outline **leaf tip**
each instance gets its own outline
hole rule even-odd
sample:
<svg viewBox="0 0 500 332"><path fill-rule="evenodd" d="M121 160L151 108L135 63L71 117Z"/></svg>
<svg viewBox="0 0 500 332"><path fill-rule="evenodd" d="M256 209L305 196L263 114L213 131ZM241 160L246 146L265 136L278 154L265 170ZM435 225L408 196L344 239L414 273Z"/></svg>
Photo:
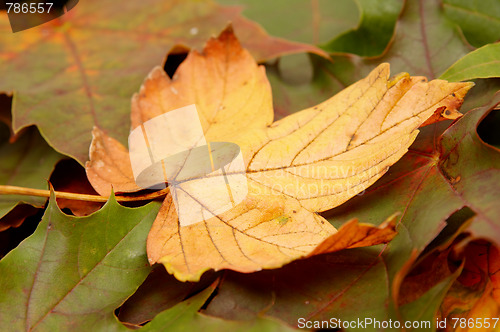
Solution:
<svg viewBox="0 0 500 332"><path fill-rule="evenodd" d="M118 204L118 201L116 199L115 192L113 186L111 186L111 191L106 204Z"/></svg>
<svg viewBox="0 0 500 332"><path fill-rule="evenodd" d="M48 209L55 209L55 211L61 214L66 215L60 208L57 203L57 199L55 190L52 184L48 181L49 191L50 189L50 195L49 200Z"/></svg>
<svg viewBox="0 0 500 332"><path fill-rule="evenodd" d="M224 36L225 38L226 34L228 36L234 36L234 29L232 23L229 23L223 30L219 35L219 39Z"/></svg>
<svg viewBox="0 0 500 332"><path fill-rule="evenodd" d="M407 78L407 79L411 77L410 76L409 73L405 72L402 72L391 78L387 83L387 89L391 88L393 86L399 82L401 80Z"/></svg>
<svg viewBox="0 0 500 332"><path fill-rule="evenodd" d="M395 230L397 223L398 218L401 214L400 212L396 212L391 215L384 221L379 225L379 228L392 228L395 232Z"/></svg>
<svg viewBox="0 0 500 332"><path fill-rule="evenodd" d="M447 97L443 99L443 101L437 105L435 109L433 114L423 123L419 126L421 127L445 120L456 120L464 115L459 111L464 101L465 96L468 92L475 84L471 82L450 83L446 81L442 80L435 80L431 82L436 82L436 84L444 84L450 87L449 93Z"/></svg>
<svg viewBox="0 0 500 332"><path fill-rule="evenodd" d="M50 194L50 199L48 199L52 202L55 202L56 201L55 190L53 186L50 181L47 181L48 183Z"/></svg>
<svg viewBox="0 0 500 332"><path fill-rule="evenodd" d="M207 271L213 269L209 267L201 268L193 272L188 271L186 272L180 270L170 263L167 258L164 258L157 261L157 262L162 264L165 268L169 274L173 275L176 279L182 282L199 282L202 275ZM151 263L152 260L149 257L148 260Z"/></svg>

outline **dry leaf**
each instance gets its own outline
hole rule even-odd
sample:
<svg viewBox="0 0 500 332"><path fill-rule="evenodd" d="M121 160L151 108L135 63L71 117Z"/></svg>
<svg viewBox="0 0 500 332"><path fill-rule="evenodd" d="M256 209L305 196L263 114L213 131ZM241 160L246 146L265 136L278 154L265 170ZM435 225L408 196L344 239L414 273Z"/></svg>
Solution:
<svg viewBox="0 0 500 332"><path fill-rule="evenodd" d="M441 314L450 321L453 319L462 319L466 321L473 320L473 321L480 320L484 322L485 318L489 319L500 316L500 251L496 245L484 240L472 240L471 238L454 248L456 258L465 260L463 271L457 280L448 292L441 307ZM456 331L498 331L498 322L494 330L495 321L490 324L491 329L466 325L466 327L457 325Z"/></svg>
<svg viewBox="0 0 500 332"><path fill-rule="evenodd" d="M92 133L93 139L90 147L89 160L86 164L86 171L88 179L96 191L103 196L110 196L112 191L117 192L134 192L141 189L135 183L127 149L120 143L116 140L110 137L97 127L94 127Z"/></svg>
<svg viewBox="0 0 500 332"><path fill-rule="evenodd" d="M243 17L241 7L223 6L212 0L157 0L121 2L120 8L115 8L116 0L88 0L80 2L66 14L41 26L14 34L11 29L7 15L0 15L0 70L1 74L0 91L9 93L16 92L16 101L13 110L13 128L16 133L23 128L36 123L50 146L84 164L87 159L91 128L97 126L122 142L126 139L128 128L128 106L130 97L153 66L162 62L166 52L178 45L199 50L208 38L222 30L229 22L233 22L238 35L246 46L258 60L263 62L287 54L311 52L327 58L327 53L317 47L270 36L260 25ZM31 79L20 79L20 71L29 73ZM32 44L36 40L44 42Z"/></svg>
<svg viewBox="0 0 500 332"><path fill-rule="evenodd" d="M450 83L440 80L427 82L425 78L401 74L390 80L388 64L382 64L366 77L321 104L292 115L273 123L271 90L264 71L240 45L230 29L207 43L203 53L191 52L171 80L158 66L151 72L132 102L132 123L133 129L155 117L191 104L196 104L206 142L232 142L239 146L243 157L248 190L246 198L232 209L218 214L206 209L212 202L198 201L200 209L211 216L196 224L181 226L171 193L167 196L148 237L148 255L151 263L160 262L180 280L196 280L208 269L231 269L242 272L251 272L266 268L276 268L301 257L359 246L366 246L389 241L394 234L394 224L388 221L379 228L352 222L337 230L317 213L338 206L376 181L405 153L417 135L419 127L438 110L457 109L473 83ZM94 154L103 160L91 158L87 172L99 172L97 163L112 164L112 159L126 161L125 150L120 148L121 153L112 155L94 150ZM196 201L189 191L204 182L195 177L181 181L174 179L175 189ZM98 180L89 178L97 191L113 183L113 179L103 176ZM221 199L214 194L209 200Z"/></svg>

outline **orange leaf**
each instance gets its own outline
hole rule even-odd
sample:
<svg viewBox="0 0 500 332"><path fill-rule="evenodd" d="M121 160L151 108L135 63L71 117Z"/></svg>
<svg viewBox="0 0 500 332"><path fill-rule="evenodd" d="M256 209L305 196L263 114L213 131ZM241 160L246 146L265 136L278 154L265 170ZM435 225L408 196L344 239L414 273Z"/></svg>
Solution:
<svg viewBox="0 0 500 332"><path fill-rule="evenodd" d="M116 140L106 135L103 131L95 126L92 132L93 139L90 147L90 151L89 155L90 159L86 164L87 177L96 191L103 196L110 196L112 189L116 192L133 192L141 189L136 185L134 178L127 149Z"/></svg>
<svg viewBox="0 0 500 332"><path fill-rule="evenodd" d="M463 271L448 293L442 305L443 314L448 317L449 322L454 318L458 318L467 321L476 321L476 319L484 323L487 317L490 321L490 328L480 327L476 323L473 327L466 324L458 325L456 331L494 331L498 330L500 322L496 322L491 318L497 318L500 313L500 250L493 244L484 240L475 240L469 242L465 245L458 248L458 254L464 257L465 261Z"/></svg>
<svg viewBox="0 0 500 332"><path fill-rule="evenodd" d="M338 231L317 213L337 206L364 190L384 174L388 168L403 156L417 135L419 127L438 110L458 107L473 83L451 83L441 80L428 81L424 78L401 74L390 80L389 64L382 64L369 75L323 103L273 123L271 90L264 71L240 45L230 28L215 39L209 40L203 52L191 51L171 80L160 68L153 69L132 102L132 128L143 129L149 121L192 104L196 105L204 138L207 143L224 141L236 144L241 151L244 169L233 170L223 175L226 182L219 185L195 175L188 177L177 176L183 172L195 174L192 170L186 171L189 154L179 163L176 175L168 179L172 189L166 198L148 237L148 255L151 263L160 262L180 280L196 281L205 270L231 269L242 272L251 272L266 268L276 268L302 257L354 247L372 245L387 242L394 236L394 225L390 220L379 228L351 221ZM247 195L240 201L231 200L233 207L222 212L211 207L221 205L222 193L237 176L246 178ZM181 215L201 213L203 220L186 226L179 217L179 199L189 200L190 205L181 209ZM211 189L204 197L192 191L199 187ZM212 180L223 177L214 170L212 160ZM120 152L116 159L125 159L125 152ZM114 180L101 178L110 184Z"/></svg>

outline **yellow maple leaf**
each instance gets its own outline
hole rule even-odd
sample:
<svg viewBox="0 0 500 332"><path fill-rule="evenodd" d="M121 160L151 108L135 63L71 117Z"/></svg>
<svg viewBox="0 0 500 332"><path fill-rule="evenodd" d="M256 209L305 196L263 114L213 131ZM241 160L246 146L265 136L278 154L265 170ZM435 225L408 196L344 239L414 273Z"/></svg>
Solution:
<svg viewBox="0 0 500 332"><path fill-rule="evenodd" d="M148 236L147 246L150 263L161 263L180 280L197 281L204 271L226 269L247 272L279 267L299 258L343 249L389 242L395 234L394 217L377 227L352 221L337 230L317 213L337 206L370 186L404 155L415 138L421 125L441 118L457 118L457 111L472 83L451 83L441 80L428 81L423 77L412 77L405 73L390 79L389 64L381 64L367 76L321 104L273 122L271 89L263 66L259 66L247 51L240 46L231 29L227 29L218 38L210 39L202 53L191 51L171 80L160 67L154 68L133 100L131 117L133 130L159 116L192 104L196 105L204 137L207 142L230 142L239 146L243 162L243 170L228 175L243 174L246 179L246 196L231 208L220 213L212 211L212 204L217 205L225 185L212 187L214 195L200 199L190 192L196 187L205 186L201 179L195 176L181 180L173 179L177 191L197 203L202 215L206 216L202 221L187 225L180 223L176 201L179 194L168 194ZM95 128L87 172L90 181L100 194L109 195L112 185L115 191L135 191L134 175L125 147Z"/></svg>

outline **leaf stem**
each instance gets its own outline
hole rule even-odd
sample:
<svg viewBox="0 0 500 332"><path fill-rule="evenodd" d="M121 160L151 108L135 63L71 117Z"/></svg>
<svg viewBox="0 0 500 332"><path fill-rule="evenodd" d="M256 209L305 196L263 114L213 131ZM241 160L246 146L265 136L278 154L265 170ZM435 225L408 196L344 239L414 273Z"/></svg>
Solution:
<svg viewBox="0 0 500 332"><path fill-rule="evenodd" d="M0 185L0 195L22 195L44 197L49 198L51 191L47 190L5 185ZM105 202L110 198L104 196L64 192L58 191L54 191L56 198L94 202ZM120 202L149 200L163 196L167 194L169 190L169 187L159 191L138 196L115 196L116 200Z"/></svg>

